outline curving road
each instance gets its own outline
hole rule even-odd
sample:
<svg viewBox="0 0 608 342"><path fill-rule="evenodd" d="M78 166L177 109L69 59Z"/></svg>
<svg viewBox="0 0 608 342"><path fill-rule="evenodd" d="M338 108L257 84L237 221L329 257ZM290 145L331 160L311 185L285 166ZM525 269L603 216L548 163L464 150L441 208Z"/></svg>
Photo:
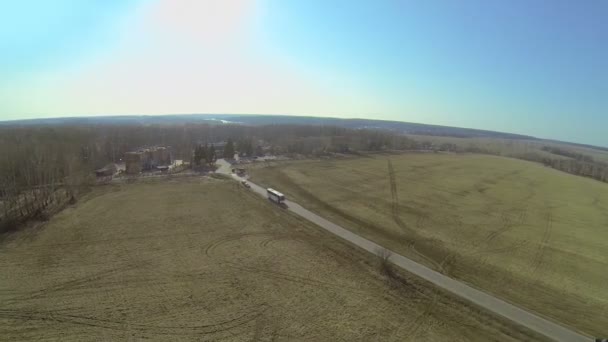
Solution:
<svg viewBox="0 0 608 342"><path fill-rule="evenodd" d="M444 275L394 252L390 250L391 254L389 260L394 264L409 272L414 274L436 285L487 310L510 320L533 331L543 335L556 341L595 341L590 337L586 336L497 298ZM289 210L316 224L322 228L369 252L376 254L385 248L321 217L293 202L286 200L286 205ZM235 179L241 181L245 179L231 173L231 165L223 159L218 161L220 168L216 171L230 175ZM250 182L252 191L266 197L266 189Z"/></svg>

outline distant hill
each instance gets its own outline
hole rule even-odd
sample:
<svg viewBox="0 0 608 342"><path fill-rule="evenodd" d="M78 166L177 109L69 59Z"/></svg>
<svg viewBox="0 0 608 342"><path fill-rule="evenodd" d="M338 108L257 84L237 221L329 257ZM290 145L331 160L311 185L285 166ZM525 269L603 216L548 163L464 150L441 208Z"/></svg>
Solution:
<svg viewBox="0 0 608 342"><path fill-rule="evenodd" d="M225 120L253 125L284 124L303 124L335 126L356 129L375 129L388 130L405 134L430 135L460 137L485 137L509 139L538 139L531 136L475 129L433 125L395 121L364 119L348 119L319 117L297 116L257 115L226 115L221 117Z"/></svg>
<svg viewBox="0 0 608 342"><path fill-rule="evenodd" d="M303 116L273 115L255 115L219 114L189 114L187 115L160 115L156 116L142 115L110 116L80 117L52 118L9 121L0 122L0 125L15 125L19 126L40 125L96 125L100 124L113 125L144 125L197 123L220 124L269 125L276 124L298 124L336 126L354 129L372 129L389 130L395 132L407 134L464 137L483 137L509 139L538 139L531 136L483 130L394 121L363 119L349 119Z"/></svg>
<svg viewBox="0 0 608 342"><path fill-rule="evenodd" d="M214 119L215 116L208 114L188 114L186 115L131 115L109 116L73 117L30 119L9 121L0 121L0 126L29 126L48 125L52 126L63 125L146 125L169 124L194 123L222 124L223 122L218 119Z"/></svg>
<svg viewBox="0 0 608 342"><path fill-rule="evenodd" d="M0 121L0 127L4 126L79 125L153 125L202 123L214 125L230 124L253 125L272 125L276 124L291 125L317 125L334 126L355 129L374 129L385 130L404 134L438 136L465 138L485 138L547 141L551 142L562 143L604 151L608 151L608 148L590 145L553 140L540 139L532 136L518 134L475 129L425 124L396 121L365 119L351 119L307 116L242 114L177 114L173 115L139 115L105 116L51 118L5 121Z"/></svg>

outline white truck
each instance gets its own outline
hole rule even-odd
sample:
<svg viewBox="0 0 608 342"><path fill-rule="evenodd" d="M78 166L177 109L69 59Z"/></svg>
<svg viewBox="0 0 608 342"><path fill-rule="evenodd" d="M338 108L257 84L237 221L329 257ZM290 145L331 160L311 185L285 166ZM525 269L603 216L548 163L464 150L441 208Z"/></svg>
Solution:
<svg viewBox="0 0 608 342"><path fill-rule="evenodd" d="M267 191L268 199L278 204L282 204L285 200L285 196L281 193L271 188L268 188Z"/></svg>

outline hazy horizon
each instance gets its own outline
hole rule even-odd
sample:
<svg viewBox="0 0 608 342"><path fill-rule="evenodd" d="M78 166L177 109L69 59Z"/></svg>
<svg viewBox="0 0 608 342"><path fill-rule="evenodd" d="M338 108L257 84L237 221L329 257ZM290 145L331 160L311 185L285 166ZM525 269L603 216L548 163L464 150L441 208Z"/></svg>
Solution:
<svg viewBox="0 0 608 342"><path fill-rule="evenodd" d="M423 122L415 122L398 120L378 119L372 119L364 117L343 117L312 115L288 114L248 113L174 113L170 114L119 114L97 115L72 115L64 116L42 117L38 117L19 119L20 118L6 120L0 119L0 122L14 122L34 120L44 120L89 118L132 117L175 116L201 116L199 115L209 116L209 119L214 119L213 116L284 116L303 117L316 118L339 119L347 120L356 119L360 119L386 121L400 122L407 123L427 125L448 127L481 130L485 130L487 129L468 127L452 126L428 124ZM528 136L539 139L559 141L567 143L583 144L605 148L608 148L608 145L594 144L590 144L582 142L556 139L536 135L524 134L517 132L490 130L486 130L494 132Z"/></svg>
<svg viewBox="0 0 608 342"><path fill-rule="evenodd" d="M608 3L601 1L573 2L561 1L490 3L479 1L380 2L262 1L233 0L93 1L85 3L73 0L48 2L31 0L7 4L0 16L0 69L4 76L0 82L0 121L56 117L119 115L169 115L173 113L204 113L288 115L389 120L497 131L608 147L605 129L608 125L608 23L603 19L608 12Z"/></svg>

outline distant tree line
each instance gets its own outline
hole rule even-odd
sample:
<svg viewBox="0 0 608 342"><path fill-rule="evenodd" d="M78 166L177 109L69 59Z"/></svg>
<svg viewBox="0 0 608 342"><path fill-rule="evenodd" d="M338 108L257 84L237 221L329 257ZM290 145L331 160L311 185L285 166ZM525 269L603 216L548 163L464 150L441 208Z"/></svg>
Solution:
<svg viewBox="0 0 608 342"><path fill-rule="evenodd" d="M544 146L541 150L557 155L563 156L570 159L559 159L543 158L542 163L547 166L566 172L577 175L592 178L604 182L608 182L608 163L596 160L592 156L558 147L548 146Z"/></svg>
<svg viewBox="0 0 608 342"><path fill-rule="evenodd" d="M523 152L511 152L504 156L536 162L555 169L575 175L591 178L604 182L608 182L608 163L596 160L591 156L564 148L552 146L543 146L540 150L566 158L555 158L547 157L546 155L531 151ZM466 146L462 146L452 143L443 143L436 146L428 142L419 142L419 147L423 149L454 152L469 153L475 153L497 155L503 155L499 151L472 143Z"/></svg>
<svg viewBox="0 0 608 342"><path fill-rule="evenodd" d="M167 146L171 148L173 158L189 161L192 167L206 167L212 165L218 157L214 143L227 142L221 157L230 158L236 154L243 156L258 156L264 153L313 156L396 150L419 150L502 154L481 144L457 145L453 143L434 144L428 140L421 141L385 130L354 129L330 126L312 125L269 125L263 126L194 124L164 125L105 125L23 126L0 126L0 232L28 219L43 216L50 206L74 200L93 183L92 172L111 162L120 162L126 153L147 146ZM608 164L594 160L591 156L561 148L546 146L542 150L561 157L552 159L545 154L530 152L514 154L509 156L541 163L549 167L573 174L608 182Z"/></svg>
<svg viewBox="0 0 608 342"><path fill-rule="evenodd" d="M460 153L474 153L496 155L526 160L539 163L552 168L575 175L594 179L603 182L608 182L608 163L596 160L591 156L561 147L551 146L547 146L537 147L531 151L529 150L520 151L516 148L511 150L507 149L508 152L486 146L480 142L466 142L459 145L451 142L435 143L428 141L416 141L419 150L438 151ZM541 151L547 152L565 158L552 158L543 153L538 153ZM507 147L511 142L506 139L505 143Z"/></svg>
<svg viewBox="0 0 608 342"><path fill-rule="evenodd" d="M167 146L171 148L173 158L189 161L193 167L204 167L212 165L218 157L213 143L227 142L222 156L228 158L237 153L242 156L258 156L266 153L277 154L281 153L314 156L328 155L332 153L352 153L358 151L400 150L417 148L417 143L409 138L384 131L353 129L325 126L301 125L273 125L261 126L196 124L164 125L74 125L52 126L0 126L0 231L8 230L22 222L42 215L52 206L75 200L81 192L94 182L93 171L113 162L121 162L126 152L149 146Z"/></svg>
<svg viewBox="0 0 608 342"><path fill-rule="evenodd" d="M511 154L511 157L539 163L551 168L575 175L594 179L603 182L608 182L608 163L594 160L591 156L586 155L576 152L567 150L562 148L550 147L545 146L541 150L557 155L568 158L553 158L533 152ZM488 151L481 149L470 149L466 151L468 152L495 154Z"/></svg>
<svg viewBox="0 0 608 342"><path fill-rule="evenodd" d="M78 130L62 128L48 129L44 128L12 129L0 129L0 200L0 232L13 229L22 223L33 218L44 218L49 208L70 201L74 201L76 196L85 189L89 183L92 166L93 156L87 130Z"/></svg>
<svg viewBox="0 0 608 342"><path fill-rule="evenodd" d="M548 146L544 146L543 145L542 150L557 155L563 156L579 161L584 162L591 163L595 162L591 156L565 149L557 147Z"/></svg>
<svg viewBox="0 0 608 342"><path fill-rule="evenodd" d="M600 162L590 162L573 159L559 159L543 158L542 163L547 166L569 173L580 176L592 178L604 182L608 182L608 164Z"/></svg>
<svg viewBox="0 0 608 342"><path fill-rule="evenodd" d="M608 164L603 162L593 160L591 161L585 161L568 158L552 158L533 152L529 152L527 153L517 154L510 156L512 157L524 160L540 163L548 167L564 172L579 176L591 178L603 182L608 182ZM585 160L589 160L586 157Z"/></svg>

